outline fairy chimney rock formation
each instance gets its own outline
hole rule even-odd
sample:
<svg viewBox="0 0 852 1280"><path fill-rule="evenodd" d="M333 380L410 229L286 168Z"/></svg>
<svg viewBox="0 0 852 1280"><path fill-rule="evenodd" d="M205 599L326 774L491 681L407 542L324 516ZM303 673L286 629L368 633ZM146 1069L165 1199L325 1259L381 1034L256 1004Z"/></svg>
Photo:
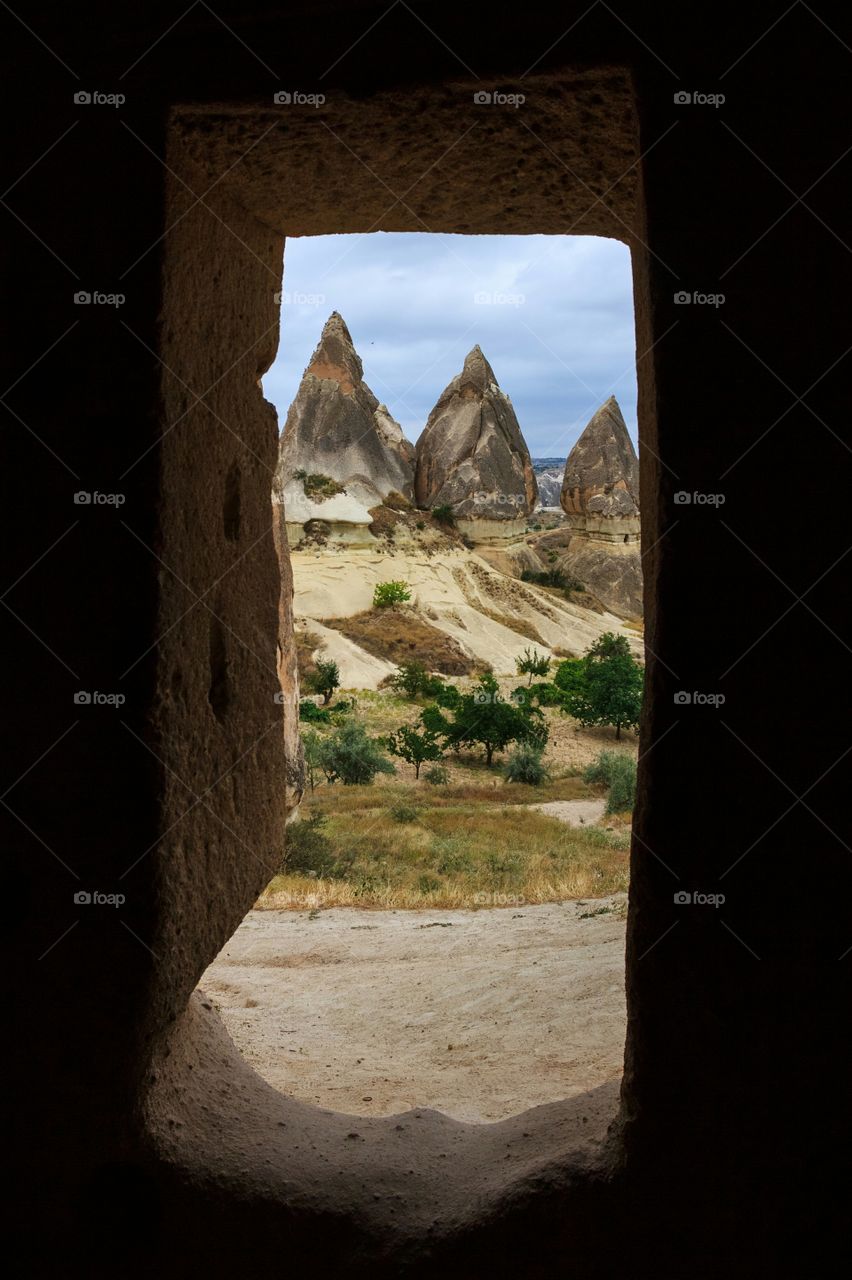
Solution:
<svg viewBox="0 0 852 1280"><path fill-rule="evenodd" d="M567 458L560 499L572 529L571 541L563 560L564 566L610 609L621 616L639 618L642 612L642 574L640 552L639 472L638 460L616 399L611 396L594 414Z"/></svg>
<svg viewBox="0 0 852 1280"><path fill-rule="evenodd" d="M577 533L606 541L623 542L626 534L632 542L638 540L640 530L639 517L639 472L637 456L615 397L610 397L594 414L567 458L560 499L562 507Z"/></svg>
<svg viewBox="0 0 852 1280"><path fill-rule="evenodd" d="M526 520L537 501L537 485L530 456L509 397L501 390L486 358L477 344L466 357L462 372L452 380L436 402L416 447L415 494L418 505L428 508L452 506L458 528L477 541L502 541L524 531Z"/></svg>
<svg viewBox="0 0 852 1280"><path fill-rule="evenodd" d="M392 491L413 498L414 448L384 404L380 404L364 381L362 364L344 320L334 311L326 323L288 414L280 442L278 463L273 484L273 502L283 504L288 539L291 543L302 538L305 526L313 522L344 541L369 543L370 508L380 504Z"/></svg>

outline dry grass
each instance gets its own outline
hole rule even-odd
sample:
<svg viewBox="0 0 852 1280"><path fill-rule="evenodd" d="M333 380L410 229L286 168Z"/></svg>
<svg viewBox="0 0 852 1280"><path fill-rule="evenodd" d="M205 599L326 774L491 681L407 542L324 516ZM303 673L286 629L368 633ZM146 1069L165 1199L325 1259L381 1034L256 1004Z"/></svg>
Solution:
<svg viewBox="0 0 852 1280"><path fill-rule="evenodd" d="M551 733L545 758L555 777L540 788L506 782L499 767L506 759L498 756L495 769L486 769L480 752L447 753L442 763L449 773L449 784L436 786L415 779L413 766L395 759L396 773L369 786L320 785L302 801L302 820L319 811L326 819L320 830L328 857L320 875L286 874L276 876L257 904L262 908L307 910L346 905L397 909L502 906L604 896L626 890L631 814L607 818L604 827L570 827L528 806L549 801L581 800L604 794L603 789L585 784L581 772L603 747L635 755L633 739L614 744L611 730L584 729L552 709L545 710ZM390 691L354 691L357 715L371 735L383 735L418 718L424 704ZM510 676L500 681L506 692L518 681Z"/></svg>
<svg viewBox="0 0 852 1280"><path fill-rule="evenodd" d="M296 629L295 634L296 654L300 684L303 685L307 676L316 670L315 653L324 646L320 636L314 632Z"/></svg>
<svg viewBox="0 0 852 1280"><path fill-rule="evenodd" d="M369 513L372 519L368 529L374 537L385 537L392 540L394 535L394 529L400 522L400 517L396 510L387 505L379 505L369 509Z"/></svg>
<svg viewBox="0 0 852 1280"><path fill-rule="evenodd" d="M384 506L395 511L411 511L414 505L398 491L390 491L386 496L384 502Z"/></svg>
<svg viewBox="0 0 852 1280"><path fill-rule="evenodd" d="M256 906L270 909L342 906L395 908L507 906L603 896L627 890L629 835L624 831L571 827L518 803L495 806L492 793L487 804L458 802L446 796L440 804L419 804L413 821L395 821L392 808L374 803L358 808L352 795L344 808L330 806L324 831L340 861L332 877L324 878L298 874L275 876ZM347 788L352 793L370 788Z"/></svg>
<svg viewBox="0 0 852 1280"><path fill-rule="evenodd" d="M348 617L325 620L326 625L339 631L374 656L394 663L398 665L415 658L430 670L449 675L462 675L471 673L477 664L465 654L454 639L426 622L410 608L370 610Z"/></svg>
<svg viewBox="0 0 852 1280"><path fill-rule="evenodd" d="M518 616L502 614L484 607L480 602L475 605L479 613L487 617L493 621L506 627L515 633L531 641L545 649L549 648L547 643L532 623Z"/></svg>

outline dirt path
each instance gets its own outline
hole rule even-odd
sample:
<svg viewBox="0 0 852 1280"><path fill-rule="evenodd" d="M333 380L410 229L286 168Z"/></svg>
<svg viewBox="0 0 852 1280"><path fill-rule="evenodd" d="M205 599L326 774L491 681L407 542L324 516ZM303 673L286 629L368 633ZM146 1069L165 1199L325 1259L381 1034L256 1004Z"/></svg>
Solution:
<svg viewBox="0 0 852 1280"><path fill-rule="evenodd" d="M316 914L271 911L251 912L199 984L215 1002L236 1045L267 1081L298 1098L337 1111L361 1115L387 1115L426 1105L467 1121L497 1121L539 1104L560 1100L621 1076L625 1023L623 971L625 924L622 897L472 911L374 911L335 909Z"/></svg>
<svg viewBox="0 0 852 1280"><path fill-rule="evenodd" d="M561 821L570 826L593 825L599 822L604 817L605 799L581 800L569 801L551 801L532 805L527 807L540 811Z"/></svg>

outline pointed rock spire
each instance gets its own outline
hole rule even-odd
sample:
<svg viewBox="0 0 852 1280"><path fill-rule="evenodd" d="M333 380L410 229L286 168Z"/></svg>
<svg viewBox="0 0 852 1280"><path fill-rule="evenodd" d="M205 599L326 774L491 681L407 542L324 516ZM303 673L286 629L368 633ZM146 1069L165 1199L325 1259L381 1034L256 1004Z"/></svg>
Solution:
<svg viewBox="0 0 852 1280"><path fill-rule="evenodd" d="M638 460L617 401L611 396L594 414L567 458L560 500L572 528L571 540L563 560L564 566L611 611L623 617L641 618L643 602L643 582L640 547L639 484Z"/></svg>
<svg viewBox="0 0 852 1280"><path fill-rule="evenodd" d="M592 416L567 459L560 498L563 509L576 524L589 515L615 519L639 516L639 477L638 460L619 406L613 395Z"/></svg>
<svg viewBox="0 0 852 1280"><path fill-rule="evenodd" d="M380 404L363 379L363 367L346 324L339 313L334 311L326 322L288 414L280 440L278 464L273 485L273 500L285 503L287 524L302 523L314 518L367 525L370 521L369 508L380 504L392 490L412 498L414 448L385 406ZM330 496L316 487L308 493L298 472L329 477L341 488Z"/></svg>
<svg viewBox="0 0 852 1280"><path fill-rule="evenodd" d="M320 339L304 375L337 382L345 394L351 394L356 386L363 381L363 367L345 322L340 314L335 311L330 316L323 328Z"/></svg>
<svg viewBox="0 0 852 1280"><path fill-rule="evenodd" d="M461 521L517 521L525 518L536 504L537 488L529 453L509 398L501 390L491 367L478 344L467 354L462 371L447 386L434 407L416 447L415 494L418 504L425 507L450 505Z"/></svg>

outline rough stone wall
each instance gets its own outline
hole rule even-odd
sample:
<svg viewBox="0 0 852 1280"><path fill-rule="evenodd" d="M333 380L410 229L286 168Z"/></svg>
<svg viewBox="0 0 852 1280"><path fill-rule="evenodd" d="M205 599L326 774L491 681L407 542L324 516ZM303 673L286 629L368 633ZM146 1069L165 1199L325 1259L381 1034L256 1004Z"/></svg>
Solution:
<svg viewBox="0 0 852 1280"><path fill-rule="evenodd" d="M25 25L5 13L9 121L4 297L11 313L2 359L15 483L8 497L11 770L9 1015L17 1027L10 1091L17 1108L8 1151L23 1255L35 1276L228 1275L250 1263L326 1275L616 1276L824 1275L849 1244L843 1197L851 1123L843 1080L850 948L845 722L835 714L844 631L841 553L848 540L846 510L824 504L825 478L845 474L848 382L838 321L852 293L845 236L847 16L771 6L568 5L560 11L431 4L420 12L333 0L241 7L224 0L210 8L31 5ZM281 718L260 741L275 694L279 592L263 462L274 466L274 421L255 384L273 354L282 235L426 227L442 231L567 231L624 236L634 252L648 673L628 934L629 1024L621 1115L608 1154L578 1140L583 1118L571 1107L478 1135L428 1114L379 1122L355 1140L332 1118L291 1114L223 1044L214 1014L188 999L194 981L237 923L271 864L283 826ZM783 490L805 440L808 460L796 501L821 507L819 532L804 531L770 495ZM473 113L472 89L516 88L523 77L529 109ZM329 108L272 112L271 92L323 86ZM122 913L76 910L75 891L126 886ZM265 551L244 564L253 599L216 580L261 533ZM73 93L110 82L127 92L124 108L74 107ZM166 357L198 396L217 381L210 403L251 447L245 450L157 361ZM73 306L76 289L119 290L127 296L120 313ZM673 892L724 891L726 910L674 909ZM121 712L73 703L75 691L127 689ZM673 108L673 92L721 90L726 106ZM126 505L74 510L75 491L123 492ZM222 631L179 583L157 557L218 604ZM806 654L807 687L792 716L784 693ZM168 161L204 200L192 209L161 167ZM723 307L675 304L679 291L724 293ZM725 693L724 707L675 702L682 690ZM831 888L832 909L801 890L803 870ZM171 768L203 798L178 827L182 788ZM725 495L724 508L674 502L680 492ZM241 366L238 336L257 345ZM261 654L256 663L228 626Z"/></svg>

